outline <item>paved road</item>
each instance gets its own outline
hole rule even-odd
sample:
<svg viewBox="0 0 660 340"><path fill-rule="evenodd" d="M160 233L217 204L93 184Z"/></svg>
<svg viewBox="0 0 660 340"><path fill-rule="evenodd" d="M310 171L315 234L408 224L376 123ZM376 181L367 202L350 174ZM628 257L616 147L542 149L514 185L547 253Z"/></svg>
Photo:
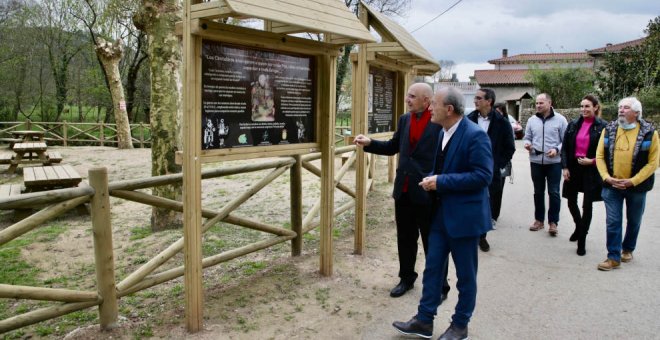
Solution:
<svg viewBox="0 0 660 340"><path fill-rule="evenodd" d="M491 247L490 253L480 253L478 305L469 328L471 339L660 339L660 195L660 184L647 195L647 204L634 261L610 272L597 271L596 265L606 258L605 237L605 210L602 203L594 203L594 215L586 246L587 254L581 257L576 255L576 243L567 241L574 227L564 199L562 205L558 237L550 237L546 231L532 232L527 229L533 220L532 186L528 160L521 142L517 140L514 158L514 183L505 185L502 213L496 230L488 234ZM393 320L405 320L414 314L421 291L420 284L402 298L396 299L365 327L363 339L399 339L399 335L390 325ZM452 290L449 299L439 308L434 337L439 336L447 326L457 299L456 291Z"/></svg>

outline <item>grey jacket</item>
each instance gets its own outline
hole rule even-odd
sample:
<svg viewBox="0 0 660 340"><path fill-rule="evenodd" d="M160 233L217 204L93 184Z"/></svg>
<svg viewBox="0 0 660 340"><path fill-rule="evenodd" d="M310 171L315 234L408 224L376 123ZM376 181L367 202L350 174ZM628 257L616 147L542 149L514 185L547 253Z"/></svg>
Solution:
<svg viewBox="0 0 660 340"><path fill-rule="evenodd" d="M568 123L563 115L551 108L551 113L545 120L542 115L537 113L529 118L525 129L524 144L532 146L529 157L530 162L540 164L550 164L561 163L560 153L564 136ZM557 156L551 158L547 156L547 152L554 148L557 152Z"/></svg>

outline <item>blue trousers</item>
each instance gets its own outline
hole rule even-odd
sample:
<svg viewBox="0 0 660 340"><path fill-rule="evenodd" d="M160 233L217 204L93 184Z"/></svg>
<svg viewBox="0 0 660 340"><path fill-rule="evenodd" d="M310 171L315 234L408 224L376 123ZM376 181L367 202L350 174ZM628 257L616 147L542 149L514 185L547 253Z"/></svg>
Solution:
<svg viewBox="0 0 660 340"><path fill-rule="evenodd" d="M426 264L423 276L423 283L422 296L418 308L417 319L423 322L432 323L441 302L442 287L445 281L446 273L446 265L450 252L455 265L457 278L458 302L451 320L457 327L467 327L476 304L478 257L478 248L479 236L462 238L450 238L443 224L436 218L430 229L429 240L429 251L426 258Z"/></svg>
<svg viewBox="0 0 660 340"><path fill-rule="evenodd" d="M531 163L531 173L534 189L535 220L545 222L545 188L547 183L549 199L548 222L557 224L559 220L559 215L561 203L560 190L560 185L562 174L562 166L560 163L550 164L543 164Z"/></svg>
<svg viewBox="0 0 660 340"><path fill-rule="evenodd" d="M602 196L606 210L607 242L608 258L618 262L621 260L621 251L624 250L631 252L635 250L642 219L645 208L646 192L634 192L626 190L620 190L607 187L602 188ZM623 204L624 200L626 204L626 216L627 222L625 236L623 238Z"/></svg>

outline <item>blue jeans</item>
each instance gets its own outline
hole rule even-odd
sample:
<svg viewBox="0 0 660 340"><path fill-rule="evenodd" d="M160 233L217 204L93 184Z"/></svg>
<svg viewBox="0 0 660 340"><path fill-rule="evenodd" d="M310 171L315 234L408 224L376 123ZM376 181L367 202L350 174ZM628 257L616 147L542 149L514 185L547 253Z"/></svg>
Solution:
<svg viewBox="0 0 660 340"><path fill-rule="evenodd" d="M534 189L535 220L545 222L545 188L547 183L549 199L548 222L557 224L559 221L559 215L561 203L560 190L560 185L562 174L562 166L560 163L552 164L543 164L531 163L531 173Z"/></svg>
<svg viewBox="0 0 660 340"><path fill-rule="evenodd" d="M602 196L606 210L607 242L608 258L618 262L621 260L621 251L624 250L631 252L635 250L637 239L639 232L642 218L645 208L646 192L634 192L626 190L620 190L607 187L602 188ZM627 222L625 236L622 243L623 225L623 204L624 200L626 204L626 216Z"/></svg>
<svg viewBox="0 0 660 340"><path fill-rule="evenodd" d="M445 226L436 218L431 226L429 237L429 251L426 258L426 263L423 275L423 283L422 296L419 303L417 317L421 322L432 323L441 302L442 289L446 276L446 265L450 252L455 265L457 278L458 302L455 308L455 312L452 318L452 323L459 327L467 327L476 304L478 257L478 248L479 236L462 238L451 238L447 233Z"/></svg>

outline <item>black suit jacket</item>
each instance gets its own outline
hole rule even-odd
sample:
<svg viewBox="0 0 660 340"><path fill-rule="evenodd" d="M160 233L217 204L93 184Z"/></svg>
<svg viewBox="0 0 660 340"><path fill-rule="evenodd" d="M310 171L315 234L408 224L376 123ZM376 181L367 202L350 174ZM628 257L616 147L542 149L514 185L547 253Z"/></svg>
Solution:
<svg viewBox="0 0 660 340"><path fill-rule="evenodd" d="M429 122L424 130L422 135L415 148L411 150L410 141L410 125L411 113L406 113L400 117L397 125L397 129L390 140L384 141L372 140L369 146L364 146L364 151L371 153L390 156L399 153L399 158L393 191L393 197L395 200L401 197L406 175L408 178L408 191L411 201L418 204L426 204L430 205L432 201L428 193L421 188L418 184L424 177L428 176L432 173L434 157L438 141L438 137L442 126Z"/></svg>
<svg viewBox="0 0 660 340"><path fill-rule="evenodd" d="M515 146L513 130L508 120L493 108L488 115L491 121L487 133L491 142L493 159L493 175L490 188L500 190L503 179L500 173L500 169L504 168L511 159L515 151ZM478 124L478 119L479 111L475 110L468 115L468 119Z"/></svg>

